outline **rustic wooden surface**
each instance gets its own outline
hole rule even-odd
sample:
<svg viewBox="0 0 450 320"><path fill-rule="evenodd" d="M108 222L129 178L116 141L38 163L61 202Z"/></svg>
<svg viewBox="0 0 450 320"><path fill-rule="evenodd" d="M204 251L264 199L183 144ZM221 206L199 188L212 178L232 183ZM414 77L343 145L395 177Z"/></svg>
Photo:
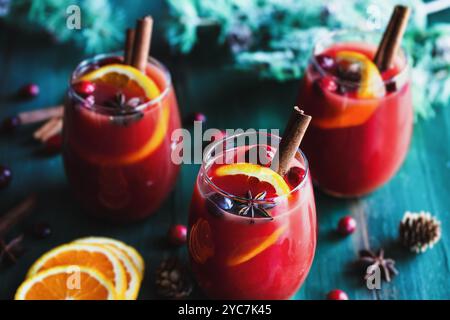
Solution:
<svg viewBox="0 0 450 320"><path fill-rule="evenodd" d="M324 195L316 190L316 198L319 222L319 236L316 256L308 278L294 299L323 299L328 291L334 288L342 288L354 299L450 299L450 239L448 235L450 212L450 107L439 111L434 119L419 122L415 125L413 139L406 161L396 176L386 185L370 196L357 200L337 200ZM12 136L0 136L0 163L10 166L14 175L12 184L6 189L0 191L0 214L30 193L37 192L39 196L38 207L25 225L19 226L11 235L17 234L32 222L46 221L52 225L54 234L47 240L26 239L27 252L14 267L0 270L0 299L10 299L33 261L50 248L78 237L92 235L109 236L123 240L135 246L145 257L147 268L140 299L154 298L153 278L154 270L162 258L174 254L186 256L186 249L174 249L167 245L164 234L172 223L186 223L190 199L198 169L197 165L183 165L174 193L156 215L141 223L129 226L113 226L87 217L70 195L60 156L46 157L39 152L39 147L30 136L35 126L20 129ZM221 128L282 128L295 99L298 81L281 84L268 81L260 81L248 75L239 74L210 59L205 53L197 52L197 58L174 58L162 50L155 49L155 56L167 64L173 76L181 112L186 115L193 111L201 111L208 116L207 126ZM56 104L62 101L70 72L83 57L81 52L69 45L53 45L43 37L24 33L1 26L0 33L0 118L22 111ZM423 210L430 211L442 221L443 238L433 250L417 256L409 253L399 246L397 240L397 228L403 213L408 210L417 211ZM360 275L354 272L352 265L360 248L385 248L387 255L395 259L400 273L390 284L384 284L381 290L371 291L367 290ZM344 238L337 236L334 230L340 217L347 214L355 215L359 226L354 235ZM38 98L28 101L15 100L12 95L19 87L28 82L38 83L42 91ZM160 1L142 1L129 9L129 21L146 11L160 17Z"/></svg>

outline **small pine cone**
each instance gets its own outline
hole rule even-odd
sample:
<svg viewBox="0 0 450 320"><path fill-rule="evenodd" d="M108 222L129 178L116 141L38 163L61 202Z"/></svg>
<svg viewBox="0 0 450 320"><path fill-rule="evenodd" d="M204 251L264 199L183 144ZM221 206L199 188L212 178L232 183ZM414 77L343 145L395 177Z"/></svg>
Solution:
<svg viewBox="0 0 450 320"><path fill-rule="evenodd" d="M422 211L418 213L414 213L407 211L399 225L399 229L400 239L403 245L407 247L412 251L419 253L426 251L428 248L432 248L434 244L438 242L441 236L441 230L440 223L436 218L432 217L430 213Z"/></svg>
<svg viewBox="0 0 450 320"><path fill-rule="evenodd" d="M191 294L193 285L185 267L184 267L176 257L172 257L162 261L156 271L156 287L157 293L160 297L170 299L180 299L188 297Z"/></svg>

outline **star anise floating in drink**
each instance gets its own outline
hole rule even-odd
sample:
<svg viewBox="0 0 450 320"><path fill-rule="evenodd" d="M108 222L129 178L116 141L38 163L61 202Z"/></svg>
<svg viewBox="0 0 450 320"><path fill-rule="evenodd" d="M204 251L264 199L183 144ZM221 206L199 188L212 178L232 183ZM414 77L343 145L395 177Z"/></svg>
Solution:
<svg viewBox="0 0 450 320"><path fill-rule="evenodd" d="M109 100L105 102L105 106L119 110L124 113L132 112L137 107L143 102L140 98L136 97L127 100L125 94L119 91L120 92L117 92L113 99Z"/></svg>
<svg viewBox="0 0 450 320"><path fill-rule="evenodd" d="M271 200L265 200L267 193L266 191L258 193L254 198L251 191L249 190L247 193L247 199L241 201L237 200L239 201L238 208L238 214L244 216L250 216L253 218L258 217L269 218L273 219L267 210L272 208L275 206L275 202Z"/></svg>
<svg viewBox="0 0 450 320"><path fill-rule="evenodd" d="M383 249L379 249L376 253L370 250L361 250L359 253L359 259L358 261L361 266L365 268L366 273L364 279L366 280L373 275L377 268L379 268L385 281L390 282L394 276L398 274L398 271L395 267L395 261L389 258L385 258Z"/></svg>

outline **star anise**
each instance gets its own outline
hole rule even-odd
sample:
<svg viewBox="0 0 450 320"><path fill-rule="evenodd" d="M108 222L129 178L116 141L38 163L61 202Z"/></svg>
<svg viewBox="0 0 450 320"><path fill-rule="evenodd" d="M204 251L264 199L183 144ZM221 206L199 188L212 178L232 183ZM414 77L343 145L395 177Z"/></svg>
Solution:
<svg viewBox="0 0 450 320"><path fill-rule="evenodd" d="M117 92L113 99L109 100L105 102L105 106L116 109L123 113L126 113L134 111L134 109L142 103L141 99L137 97L132 98L128 100L126 100L126 98L125 94L119 91L120 92Z"/></svg>
<svg viewBox="0 0 450 320"><path fill-rule="evenodd" d="M359 253L359 262L362 267L366 268L366 273L363 279L367 280L375 271L378 267L382 271L382 275L385 281L390 282L393 276L397 275L398 271L395 267L395 261L389 258L385 258L383 249L379 249L377 253L370 250L361 250Z"/></svg>
<svg viewBox="0 0 450 320"><path fill-rule="evenodd" d="M0 239L0 261L1 265L12 264L16 263L18 259L19 256L23 254L24 250L23 245L23 238L24 238L23 234L13 238L10 242L6 242L2 239Z"/></svg>
<svg viewBox="0 0 450 320"><path fill-rule="evenodd" d="M250 215L253 219L256 216L273 219L271 215L269 214L267 210L272 208L275 206L275 202L271 200L265 200L267 193L266 191L259 193L254 197L252 195L250 189L247 193L247 199L238 202L241 202L238 207L238 214L241 215L246 216Z"/></svg>

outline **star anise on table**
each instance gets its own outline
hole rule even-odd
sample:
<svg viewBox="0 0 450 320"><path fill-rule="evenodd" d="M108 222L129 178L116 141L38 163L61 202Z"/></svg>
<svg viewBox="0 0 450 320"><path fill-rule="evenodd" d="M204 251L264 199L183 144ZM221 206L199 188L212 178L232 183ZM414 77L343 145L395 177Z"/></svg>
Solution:
<svg viewBox="0 0 450 320"><path fill-rule="evenodd" d="M0 239L0 265L8 265L16 263L20 255L22 255L24 251L23 244L24 235L22 234L5 243L4 239Z"/></svg>
<svg viewBox="0 0 450 320"><path fill-rule="evenodd" d="M260 193L258 193L254 198L251 191L249 190L247 193L247 199L241 201L237 200L241 203L238 206L238 215L249 216L249 215L253 218L256 216L273 219L267 210L272 208L275 206L275 202L270 200L264 200L267 194L266 190Z"/></svg>
<svg viewBox="0 0 450 320"><path fill-rule="evenodd" d="M379 268L385 281L390 282L393 276L397 275L399 273L395 266L395 261L389 258L385 258L383 249L379 249L377 253L373 251L369 250L361 250L359 253L359 259L358 261L361 266L365 268L366 272L364 279L367 280L374 273L377 268Z"/></svg>
<svg viewBox="0 0 450 320"><path fill-rule="evenodd" d="M105 106L116 109L124 113L132 112L137 107L143 102L140 98L136 97L126 100L126 98L125 94L119 91L116 94L112 99L105 102Z"/></svg>

